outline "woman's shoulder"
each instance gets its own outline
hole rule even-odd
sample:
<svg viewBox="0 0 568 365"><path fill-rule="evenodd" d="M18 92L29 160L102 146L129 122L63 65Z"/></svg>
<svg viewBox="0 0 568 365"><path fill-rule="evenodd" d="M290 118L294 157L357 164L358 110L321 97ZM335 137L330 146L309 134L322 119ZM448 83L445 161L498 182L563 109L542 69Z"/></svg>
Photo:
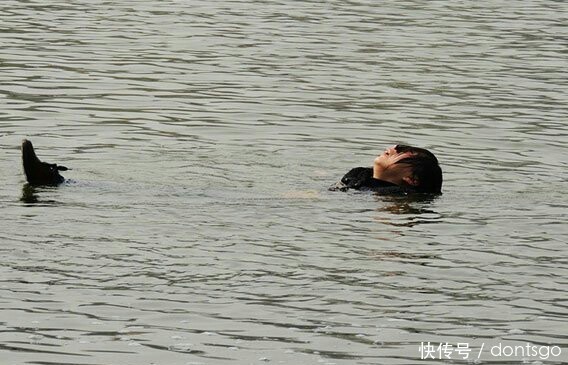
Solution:
<svg viewBox="0 0 568 365"><path fill-rule="evenodd" d="M358 189L366 183L370 179L372 179L373 173L372 168L364 167L357 167L350 170L335 184L329 188L329 190L336 191L345 191L349 189Z"/></svg>
<svg viewBox="0 0 568 365"><path fill-rule="evenodd" d="M341 179L341 180L328 189L332 191L346 191L350 189L365 191L371 191L383 195L388 195L407 194L413 192L413 190L409 188L400 186L393 183L373 178L373 169L369 167L356 167L348 171Z"/></svg>
<svg viewBox="0 0 568 365"><path fill-rule="evenodd" d="M356 185L373 178L373 169L369 167L355 167L349 171L342 177L341 181L348 185Z"/></svg>

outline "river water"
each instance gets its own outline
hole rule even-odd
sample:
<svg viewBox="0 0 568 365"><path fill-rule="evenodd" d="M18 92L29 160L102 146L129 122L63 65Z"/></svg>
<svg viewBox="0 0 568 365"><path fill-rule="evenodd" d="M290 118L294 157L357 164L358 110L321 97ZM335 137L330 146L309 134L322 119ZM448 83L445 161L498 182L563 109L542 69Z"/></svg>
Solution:
<svg viewBox="0 0 568 365"><path fill-rule="evenodd" d="M450 363L515 364L567 363L568 359L567 252L568 50L568 3L561 1L289 1L165 1L7 0L0 6L0 212L0 364L425 364ZM382 197L364 193L326 191L352 166L370 166L376 154L395 142L427 147L437 155L444 171L444 195L429 199ZM26 188L18 148L23 137L32 140L41 159L69 166L68 183L56 188Z"/></svg>

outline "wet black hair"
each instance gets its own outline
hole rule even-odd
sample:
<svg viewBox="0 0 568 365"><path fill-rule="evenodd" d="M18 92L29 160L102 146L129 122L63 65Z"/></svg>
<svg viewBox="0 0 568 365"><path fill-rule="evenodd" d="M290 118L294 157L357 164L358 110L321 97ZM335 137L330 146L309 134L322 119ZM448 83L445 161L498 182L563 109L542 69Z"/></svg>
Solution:
<svg viewBox="0 0 568 365"><path fill-rule="evenodd" d="M425 149L406 145L396 145L395 150L399 153L411 152L412 156L403 159L397 162L406 164L411 167L412 177L417 180L418 184L414 187L417 191L425 193L441 193L442 182L443 182L442 172L437 159L433 153Z"/></svg>

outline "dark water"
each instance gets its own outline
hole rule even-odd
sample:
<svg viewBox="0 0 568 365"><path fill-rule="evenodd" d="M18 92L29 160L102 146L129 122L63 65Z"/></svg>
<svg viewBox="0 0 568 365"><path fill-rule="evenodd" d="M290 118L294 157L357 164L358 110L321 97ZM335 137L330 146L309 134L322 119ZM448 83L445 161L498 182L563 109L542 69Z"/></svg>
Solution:
<svg viewBox="0 0 568 365"><path fill-rule="evenodd" d="M562 1L429 1L213 1L4 1L0 7L0 212L0 364L404 364L467 363L457 351L458 344L468 344L470 364L567 363L567 202L568 82L568 4ZM333 193L325 190L351 167L368 165L385 146L401 142L430 148L440 159L445 175L444 195L433 199L392 198L353 193ZM66 165L71 182L58 188L25 189L18 147L23 137L32 139L41 158ZM494 346L522 346L538 346L538 356L499 356ZM451 344L453 353L437 352L422 361L419 345ZM543 355L555 346L562 351L561 356Z"/></svg>

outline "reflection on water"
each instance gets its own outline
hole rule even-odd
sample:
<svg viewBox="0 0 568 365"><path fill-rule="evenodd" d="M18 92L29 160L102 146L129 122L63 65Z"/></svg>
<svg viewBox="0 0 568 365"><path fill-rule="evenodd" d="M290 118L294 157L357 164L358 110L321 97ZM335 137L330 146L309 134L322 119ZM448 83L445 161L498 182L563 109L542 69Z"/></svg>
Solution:
<svg viewBox="0 0 568 365"><path fill-rule="evenodd" d="M1 359L8 364L134 363L177 364L265 363L286 364L438 364L440 360L419 360L419 343L467 343L475 350L496 342L568 345L563 300L566 289L566 179L566 4L558 1L508 2L429 2L191 1L84 2L25 1L4 1L0 10L0 151L2 227L0 234ZM370 165L377 152L397 142L426 147L437 154L445 174L444 195L395 197L329 192L325 189L353 166ZM65 161L77 182L53 188L23 186L19 145L23 137L31 139L45 161ZM486 364L532 362L540 359L496 358L485 351L477 361Z"/></svg>
<svg viewBox="0 0 568 365"><path fill-rule="evenodd" d="M26 183L26 184L23 185L22 190L22 195L20 200L25 203L29 204L33 204L38 202L38 197L36 193L36 188Z"/></svg>
<svg viewBox="0 0 568 365"><path fill-rule="evenodd" d="M375 221L385 224L397 227L413 227L417 225L437 223L442 222L444 217L433 208L437 199L441 197L439 195L425 194L412 194L404 196L379 196L375 197L378 207L375 209L379 214L374 217Z"/></svg>
<svg viewBox="0 0 568 365"><path fill-rule="evenodd" d="M44 197L46 196L51 197L52 195L57 193L57 187L49 187L45 186L41 187L36 187L26 183L22 187L22 191L20 199L21 202L25 203L26 206L32 206L36 204L47 206L55 206L61 204L56 200Z"/></svg>
<svg viewBox="0 0 568 365"><path fill-rule="evenodd" d="M394 214L414 214L416 215L429 213L436 214L436 212L427 208L440 196L429 194L412 194L404 196L389 196L378 198L379 202L385 202L387 205L382 205L379 211L385 211Z"/></svg>

